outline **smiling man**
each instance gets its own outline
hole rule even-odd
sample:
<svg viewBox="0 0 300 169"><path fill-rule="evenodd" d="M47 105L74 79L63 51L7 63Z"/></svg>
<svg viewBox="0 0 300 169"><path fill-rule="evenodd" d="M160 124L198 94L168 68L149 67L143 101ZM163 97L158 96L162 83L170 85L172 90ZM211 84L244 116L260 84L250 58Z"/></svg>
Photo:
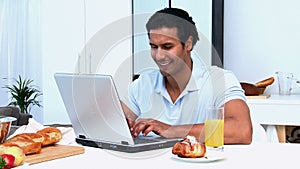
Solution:
<svg viewBox="0 0 300 169"><path fill-rule="evenodd" d="M191 134L200 140L203 135L203 129L206 109L212 106L217 107L224 107L224 118L225 122L224 131L224 144L249 144L252 140L252 126L249 109L245 101L246 98L239 82L232 72L213 66L208 66L203 63L201 59L191 55L194 46L199 39L198 33L194 22L192 18L186 11L176 8L165 8L153 14L148 21L146 25L151 49L151 55L159 69L146 70L140 74L139 78L131 83L128 90L128 94L122 101L122 105L131 131L133 136L155 134L168 138L185 137Z"/></svg>

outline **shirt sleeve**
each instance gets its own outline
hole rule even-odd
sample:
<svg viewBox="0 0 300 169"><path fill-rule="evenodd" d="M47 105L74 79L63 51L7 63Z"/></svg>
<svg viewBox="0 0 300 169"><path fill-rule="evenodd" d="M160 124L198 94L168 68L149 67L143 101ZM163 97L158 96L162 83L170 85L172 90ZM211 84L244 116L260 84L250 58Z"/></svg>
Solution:
<svg viewBox="0 0 300 169"><path fill-rule="evenodd" d="M244 93L244 91L241 86L240 83L236 77L231 71L225 70L224 71L224 83L222 83L220 84L224 86L223 90L220 90L220 92L216 99L216 103L218 107L219 106L223 105L227 102L234 99L240 99L246 101L246 97Z"/></svg>
<svg viewBox="0 0 300 169"><path fill-rule="evenodd" d="M124 104L126 104L129 109L138 116L140 115L140 113L136 98L137 98L136 96L138 85L138 83L139 79L137 79L131 83L128 88L127 92L128 93L124 95L126 96L123 96L122 100Z"/></svg>

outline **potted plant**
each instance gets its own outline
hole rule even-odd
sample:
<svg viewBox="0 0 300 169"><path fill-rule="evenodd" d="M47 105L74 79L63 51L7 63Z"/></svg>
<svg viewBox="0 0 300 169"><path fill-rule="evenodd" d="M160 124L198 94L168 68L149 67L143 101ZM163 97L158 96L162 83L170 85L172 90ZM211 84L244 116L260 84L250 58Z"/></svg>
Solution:
<svg viewBox="0 0 300 169"><path fill-rule="evenodd" d="M33 80L29 79L22 79L20 75L19 74L18 79L14 79L14 82L17 83L10 86L11 85L5 85L4 88L8 89L9 92L12 96L12 101L8 104L11 106L16 106L20 108L20 112L25 114L29 114L31 107L35 105L41 107L40 100L39 102L38 97L42 95L42 92L39 90L33 85L32 84Z"/></svg>

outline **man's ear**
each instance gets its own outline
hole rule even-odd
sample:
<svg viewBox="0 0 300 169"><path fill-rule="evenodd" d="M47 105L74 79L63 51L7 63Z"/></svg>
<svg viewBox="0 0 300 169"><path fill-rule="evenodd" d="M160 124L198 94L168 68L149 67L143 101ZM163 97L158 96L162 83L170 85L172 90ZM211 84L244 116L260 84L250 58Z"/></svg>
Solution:
<svg viewBox="0 0 300 169"><path fill-rule="evenodd" d="M191 51L193 47L193 42L192 44L193 40L193 38L194 37L190 36L189 37L187 40L185 44L185 48L189 51Z"/></svg>

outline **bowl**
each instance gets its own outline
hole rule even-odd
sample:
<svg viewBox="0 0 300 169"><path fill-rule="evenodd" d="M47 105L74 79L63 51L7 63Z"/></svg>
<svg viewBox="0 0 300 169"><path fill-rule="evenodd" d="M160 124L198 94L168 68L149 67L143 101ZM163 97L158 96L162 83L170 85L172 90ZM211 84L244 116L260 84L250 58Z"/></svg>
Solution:
<svg viewBox="0 0 300 169"><path fill-rule="evenodd" d="M256 86L253 84L248 83L244 82L242 82L240 83L242 88L245 92L245 95L248 96L253 96L262 95L264 92L266 88L267 87L261 87L261 88Z"/></svg>
<svg viewBox="0 0 300 169"><path fill-rule="evenodd" d="M0 144L4 142L6 140L11 127L12 122L18 119L14 118L16 117L6 116L0 116Z"/></svg>

